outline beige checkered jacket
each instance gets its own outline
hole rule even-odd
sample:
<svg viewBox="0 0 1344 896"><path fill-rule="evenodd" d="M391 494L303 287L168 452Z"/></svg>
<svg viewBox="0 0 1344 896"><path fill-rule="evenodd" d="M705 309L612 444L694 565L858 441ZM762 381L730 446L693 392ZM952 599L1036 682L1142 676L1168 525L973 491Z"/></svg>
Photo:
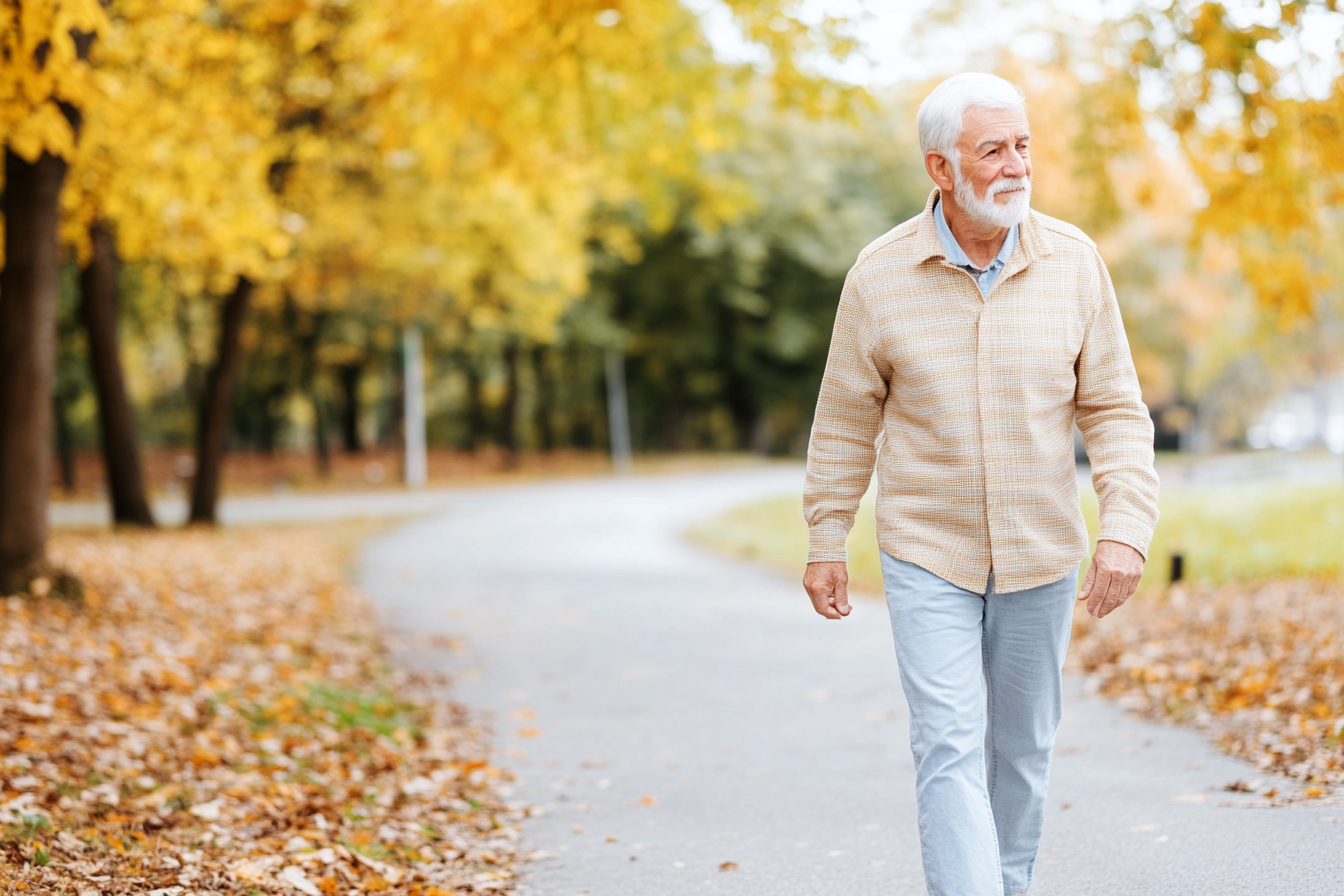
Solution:
<svg viewBox="0 0 1344 896"><path fill-rule="evenodd" d="M1092 241L1073 226L1032 211L1019 227L1019 244L985 300L971 275L946 261L932 214L936 189L923 212L867 246L849 273L840 302L809 449L803 512L810 528L809 562L846 560L845 539L877 463L877 541L885 552L926 569L966 590L984 594L992 568L995 592L1008 593L1058 581L1087 555L1087 534L1079 505L1072 434L1075 419L1085 438L1100 508L1100 538L1126 543L1146 555L1158 515L1152 424L1140 392L1109 274Z"/></svg>

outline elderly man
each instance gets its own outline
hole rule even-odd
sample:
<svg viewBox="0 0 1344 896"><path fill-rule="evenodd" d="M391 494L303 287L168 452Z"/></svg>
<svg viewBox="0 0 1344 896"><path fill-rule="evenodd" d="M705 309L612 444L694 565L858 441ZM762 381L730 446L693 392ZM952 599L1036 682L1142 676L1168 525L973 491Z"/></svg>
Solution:
<svg viewBox="0 0 1344 896"><path fill-rule="evenodd" d="M1109 275L1092 241L1077 228L1030 210L1030 135L1022 93L1002 78L964 73L941 83L921 105L916 119L927 172L936 185L923 212L866 247L846 278L811 436L804 504L811 540L804 584L817 612L831 620L849 615L845 539L877 463L877 535L902 684L908 702L924 873L932 896L997 896L1028 891L1041 833L1052 748L1061 713L1062 672L1075 594L1097 618L1117 609L1136 589L1158 514L1150 418L1143 403ZM1076 572L1089 543L1078 500L1072 433L1075 421L1085 437L1100 508L1100 538L1080 594Z"/></svg>

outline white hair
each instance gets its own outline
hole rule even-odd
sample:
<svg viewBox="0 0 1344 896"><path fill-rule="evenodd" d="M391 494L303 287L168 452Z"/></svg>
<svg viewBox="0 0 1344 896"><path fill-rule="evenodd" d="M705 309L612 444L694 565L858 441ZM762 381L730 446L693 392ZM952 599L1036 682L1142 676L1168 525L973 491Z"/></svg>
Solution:
<svg viewBox="0 0 1344 896"><path fill-rule="evenodd" d="M938 85L921 103L916 116L921 152L936 151L948 158L959 172L959 154L955 146L962 135L965 110L972 107L999 109L1025 107L1025 97L1019 86L994 75L977 72L967 72L950 77Z"/></svg>

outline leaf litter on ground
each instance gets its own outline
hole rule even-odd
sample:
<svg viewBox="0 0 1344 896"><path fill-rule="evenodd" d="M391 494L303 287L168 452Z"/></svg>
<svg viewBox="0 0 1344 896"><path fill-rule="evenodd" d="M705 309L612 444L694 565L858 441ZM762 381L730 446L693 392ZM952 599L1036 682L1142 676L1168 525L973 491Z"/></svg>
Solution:
<svg viewBox="0 0 1344 896"><path fill-rule="evenodd" d="M1292 784L1233 781L1225 788L1229 793L1265 791L1262 795L1276 805L1301 800L1326 800L1344 793L1344 610L1344 584L1336 580L1285 579L1248 584L1181 584L1143 591L1110 616L1100 621L1078 611L1070 659L1088 676L1088 687L1118 701L1121 706L1149 717L1191 723L1211 736L1224 751L1253 763L1259 773L1288 776Z"/></svg>
<svg viewBox="0 0 1344 896"><path fill-rule="evenodd" d="M522 807L506 802L511 775L490 763L487 733L454 704L430 696L434 684L387 668L367 600L345 580L342 540L329 529L315 527L147 533L61 533L51 540L52 560L80 577L87 591L84 603L11 596L0 601L0 891L79 894L335 894L377 892L415 896L512 891Z"/></svg>

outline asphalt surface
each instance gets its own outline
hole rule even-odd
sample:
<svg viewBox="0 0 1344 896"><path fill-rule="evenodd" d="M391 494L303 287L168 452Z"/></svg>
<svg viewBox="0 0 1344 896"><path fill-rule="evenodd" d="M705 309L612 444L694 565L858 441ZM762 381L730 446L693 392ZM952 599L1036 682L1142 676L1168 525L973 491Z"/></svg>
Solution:
<svg viewBox="0 0 1344 896"><path fill-rule="evenodd" d="M719 557L685 540L687 526L732 506L800 488L801 469L789 467L723 474L574 481L453 493L437 515L407 524L367 544L359 574L387 626L401 635L398 662L449 674L452 697L475 709L495 730L500 762L519 774L512 798L539 808L525 826L524 847L543 854L526 872L524 891L544 895L651 896L709 893L805 896L923 893L905 705L901 695L885 606L880 600L860 600L850 619L830 623L813 614L797 583L775 572ZM1253 769L1218 753L1193 732L1135 720L1072 681L1059 740L1046 829L1032 893L1042 896L1097 894L1282 894L1344 894L1344 806L1222 808L1224 784L1254 775Z"/></svg>

